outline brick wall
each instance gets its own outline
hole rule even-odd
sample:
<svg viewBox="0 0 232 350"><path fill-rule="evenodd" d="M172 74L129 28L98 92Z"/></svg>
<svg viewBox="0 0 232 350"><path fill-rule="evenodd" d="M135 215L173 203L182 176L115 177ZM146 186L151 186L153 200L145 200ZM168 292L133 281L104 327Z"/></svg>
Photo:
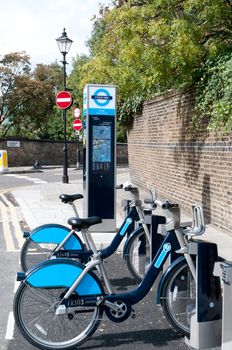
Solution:
<svg viewBox="0 0 232 350"><path fill-rule="evenodd" d="M184 96L171 92L164 96L158 97L144 104L142 115L135 118L128 134L128 145L129 163L132 181L145 189L155 189L160 197L168 198L179 203L184 210L190 213L189 209L192 203L199 203L203 205L204 213L207 223L213 223L227 230L232 231L232 142L231 134L224 137L215 133L208 133L207 128L207 120L198 133L193 132L189 126L193 115L194 101L194 93L190 92Z"/></svg>
<svg viewBox="0 0 232 350"><path fill-rule="evenodd" d="M42 165L59 165L63 164L63 142L56 141L52 142L53 141L40 140L36 141L24 140L20 140L20 147L7 147L7 141L0 140L0 149L7 150L8 156L8 163L9 167L22 166L32 166L37 159ZM69 164L75 164L76 156L76 142L67 142Z"/></svg>
<svg viewBox="0 0 232 350"><path fill-rule="evenodd" d="M0 150L7 150L8 158L8 167L25 166L33 166L33 165L37 159L42 165L63 165L63 142L55 141L37 140L39 141L31 140L17 140L20 141L20 147L7 147L7 141L3 140L0 140ZM128 164L127 144L118 143L117 146L117 164ZM68 154L68 159L69 165L75 165L77 157L77 142L67 142ZM82 164L82 143L80 143L80 161Z"/></svg>

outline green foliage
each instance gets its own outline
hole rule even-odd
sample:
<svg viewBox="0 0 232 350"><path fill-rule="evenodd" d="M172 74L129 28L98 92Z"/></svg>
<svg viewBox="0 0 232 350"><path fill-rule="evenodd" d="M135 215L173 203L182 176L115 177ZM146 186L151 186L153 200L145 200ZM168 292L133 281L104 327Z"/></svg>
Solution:
<svg viewBox="0 0 232 350"><path fill-rule="evenodd" d="M88 56L84 55L77 55L75 59L73 59L72 66L72 70L68 78L68 86L70 86L71 87L73 92L72 93L74 97L74 105L77 106L77 104L80 108L82 107L83 91L84 86L82 82L83 78L83 76L82 67L87 64L88 64L89 60L90 60Z"/></svg>
<svg viewBox="0 0 232 350"><path fill-rule="evenodd" d="M133 97L125 99L120 107L120 116L119 121L121 121L121 124L127 126L135 115L141 113L143 104L145 100L146 99L142 96L138 96L138 95Z"/></svg>
<svg viewBox="0 0 232 350"><path fill-rule="evenodd" d="M87 83L112 83L118 85L119 113L119 118L122 123L127 123L134 115L140 111L142 101L153 96L170 89L182 90L197 83L201 77L205 63L209 60L213 60L219 55L232 47L232 13L230 0L212 0L208 1L196 0L119 0L113 0L111 8L102 6L100 10L100 16L95 19L92 35L89 44L91 57L81 68L80 83L82 87ZM225 109L224 104L217 108Z"/></svg>
<svg viewBox="0 0 232 350"><path fill-rule="evenodd" d="M123 126L119 124L121 123L118 123L117 128L117 142L122 143L126 143L127 141L127 129Z"/></svg>
<svg viewBox="0 0 232 350"><path fill-rule="evenodd" d="M0 61L0 113L1 137L8 135L12 135L38 139L50 137L47 128L48 121L53 117L55 88L62 82L62 70L56 63L49 65L37 65L33 73L30 68L29 56L23 53L13 53L5 55Z"/></svg>
<svg viewBox="0 0 232 350"><path fill-rule="evenodd" d="M47 135L43 137L53 140L63 140L64 136L64 124L62 110L59 109L55 107L53 112L52 117L49 118L46 124ZM73 140L77 137L75 137L75 133L72 127L73 121L73 117L71 111L72 110L67 110L66 113L66 134L67 140Z"/></svg>
<svg viewBox="0 0 232 350"><path fill-rule="evenodd" d="M210 130L225 131L230 132L232 129L232 59L232 52L219 57L216 61L209 60L205 65L203 77L197 87L197 93L198 97L197 101L199 121L206 117L208 120L208 127Z"/></svg>
<svg viewBox="0 0 232 350"><path fill-rule="evenodd" d="M231 83L232 21L232 0L112 0L111 6L100 5L99 16L94 18L92 35L88 42L90 55L77 56L73 61L73 68L67 82L69 87L73 90L74 106L82 107L82 93L86 83L113 84L118 86L118 139L126 141L125 128L136 114L140 113L144 101L168 90L173 89L182 91L191 86L197 86L199 122L208 120L209 128L231 130L232 126L231 105ZM24 53L13 53L0 58L0 123L3 136L10 133L37 138L63 138L63 124L61 112L54 105L55 90L62 88L62 68L56 63L49 65L38 65L32 73L28 56ZM67 138L75 138L72 126L71 109L67 113Z"/></svg>

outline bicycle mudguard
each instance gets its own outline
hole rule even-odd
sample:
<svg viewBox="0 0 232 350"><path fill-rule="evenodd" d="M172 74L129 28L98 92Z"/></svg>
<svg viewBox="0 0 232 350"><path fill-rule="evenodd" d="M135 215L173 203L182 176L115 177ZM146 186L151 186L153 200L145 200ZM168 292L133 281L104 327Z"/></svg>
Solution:
<svg viewBox="0 0 232 350"><path fill-rule="evenodd" d="M67 227L62 225L56 224L46 224L38 227L32 230L28 239L36 243L49 243L60 244L68 234L71 230ZM76 250L84 250L84 248L83 244L81 240L77 235L73 234L67 241L64 245L64 249L69 250L75 249Z"/></svg>
<svg viewBox="0 0 232 350"><path fill-rule="evenodd" d="M144 232L144 230L142 226L140 226L135 230L133 231L127 239L124 245L123 250L123 258L125 258L127 250L127 248L131 240L138 236L140 236L138 235L142 232Z"/></svg>
<svg viewBox="0 0 232 350"><path fill-rule="evenodd" d="M33 268L25 275L25 279L23 279L23 283L26 283L31 286L35 288L56 288L61 287L68 288L72 286L72 285L79 276L83 270L84 270L85 266L75 261L68 259L57 259L55 260L48 260L43 262L39 264ZM103 295L105 294L101 283L96 275L90 271L85 276L83 279L75 289L76 293L80 296L91 295Z"/></svg>
<svg viewBox="0 0 232 350"><path fill-rule="evenodd" d="M166 280L172 273L173 268L180 264L184 261L186 261L184 257L185 256L180 256L180 257L173 261L174 262L170 265L162 276L161 280L160 280L157 292L157 304L160 304L160 301L163 289L164 284Z"/></svg>

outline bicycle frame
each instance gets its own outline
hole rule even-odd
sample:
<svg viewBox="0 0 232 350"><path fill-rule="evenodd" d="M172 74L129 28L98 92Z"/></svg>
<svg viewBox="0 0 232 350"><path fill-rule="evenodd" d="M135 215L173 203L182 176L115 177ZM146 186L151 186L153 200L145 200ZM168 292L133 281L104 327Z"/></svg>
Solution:
<svg viewBox="0 0 232 350"><path fill-rule="evenodd" d="M127 216L123 222L119 230L118 230L109 246L100 250L102 259L105 259L112 255L117 249L126 235L127 232L131 224L135 221L140 222L142 226L138 227L134 232L137 232L143 230L150 240L150 235L149 230L146 223L144 222L144 218L141 207L136 202L131 208ZM81 250L71 250L73 251L65 250L60 250L72 235L75 230L71 230L67 236L64 239L57 247L54 251L53 255L54 255L60 258L64 257L81 258L86 255L87 261L85 259L84 262L88 261L89 256L93 255L94 250L97 250L96 246L88 230L83 230L81 231L87 242L90 249L89 253L85 252Z"/></svg>
<svg viewBox="0 0 232 350"><path fill-rule="evenodd" d="M113 302L119 300L130 303L131 305L135 304L144 298L151 288L155 281L160 271L162 271L164 265L171 252L176 252L184 255L185 258L193 277L196 281L196 269L192 258L187 249L187 245L188 241L185 237L183 228L180 227L180 212L179 207L173 207L169 212L169 220L165 227L169 230L163 240L141 283L136 289L126 293L118 294L113 294L110 287L108 290L109 294L104 297L107 303L112 303L113 308ZM69 298L69 297L86 275L85 270L84 270L70 288L64 296L64 300ZM98 260L98 255L96 250L96 262L93 255L93 261L86 265L87 272L92 269L93 266L101 266L101 269L104 269L101 259ZM106 275L105 284L108 289L108 280ZM170 265L169 270L175 265Z"/></svg>
<svg viewBox="0 0 232 350"><path fill-rule="evenodd" d="M169 232L164 239L153 260L144 278L138 287L134 290L125 293L113 295L106 295L104 299L112 303L118 300L125 301L123 302L128 302L132 305L136 304L144 298L148 293L155 282L158 275L162 270L165 263L167 259L171 253L171 251L176 251L176 247L178 250L179 243L177 238L174 232ZM194 264L190 255L189 254L190 259L186 260L189 266L189 262L191 266L190 270L195 276L195 268ZM172 265L168 268L172 269ZM191 267L194 266L194 269Z"/></svg>
<svg viewBox="0 0 232 350"><path fill-rule="evenodd" d="M101 251L101 255L102 259L105 259L112 255L116 250L119 246L123 239L125 237L129 227L132 223L133 221L137 221L137 222L141 221L141 218L143 220L142 214L142 210L138 207L134 206L135 207L132 207L120 228L113 239L111 243L108 247L102 249ZM138 227L134 232L144 229L144 230L146 234L148 230L148 234L149 236L149 231L146 224L142 223L142 227Z"/></svg>
<svg viewBox="0 0 232 350"><path fill-rule="evenodd" d="M114 294L111 291L110 294L104 296L104 299L109 302L112 303L118 300L128 302L132 305L137 303L145 297L150 290L156 279L159 273L162 269L171 251L175 251L180 248L180 245L177 238L175 232L171 231L165 236L163 241L154 258L144 278L140 284L137 288L131 291L125 293L119 294ZM83 271L78 278L69 289L63 298L67 300L85 276L92 268L97 266L99 263L98 257L92 261L88 263ZM103 281L106 282L106 280Z"/></svg>
<svg viewBox="0 0 232 350"><path fill-rule="evenodd" d="M56 249L50 251L49 258L64 258L79 259L83 264L87 264L91 258L97 252L97 248L89 230L84 229L78 230L73 227L71 230L64 226L56 224L46 224L34 229L31 234L26 235L27 240L37 244L56 244ZM128 213L120 228L109 245L98 252L101 252L101 259L103 260L112 255L117 249L126 236L125 244L134 234L137 235L143 233L146 235L146 239L150 244L150 225L145 220L145 215L141 205L143 203L139 200L138 189L131 191L133 195L133 199L127 203L128 209ZM98 270L103 277L104 266L97 266ZM108 279L107 285L109 286L108 291L112 290ZM79 236L81 232L85 246ZM24 271L28 270L28 267L23 267ZM135 222L138 227L134 230ZM27 244L25 241L25 246L27 250ZM73 203L70 204L75 208ZM21 254L22 258L25 255Z"/></svg>

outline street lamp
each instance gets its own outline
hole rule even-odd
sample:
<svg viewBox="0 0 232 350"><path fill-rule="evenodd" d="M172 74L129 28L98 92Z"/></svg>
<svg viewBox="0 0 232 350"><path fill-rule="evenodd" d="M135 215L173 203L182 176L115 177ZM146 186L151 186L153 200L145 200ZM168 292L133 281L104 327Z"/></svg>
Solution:
<svg viewBox="0 0 232 350"><path fill-rule="evenodd" d="M64 27L61 37L60 37L56 39L59 49L63 56L63 61L60 62L63 64L63 81L64 91L68 90L67 89L66 84L66 66L67 64L66 59L66 55L69 51L73 41L72 40L68 38L67 34ZM64 145L63 149L64 153L63 174L63 178L62 179L63 183L67 183L69 182L68 175L68 161L67 152L66 131L66 111L64 108L63 112L64 132Z"/></svg>

